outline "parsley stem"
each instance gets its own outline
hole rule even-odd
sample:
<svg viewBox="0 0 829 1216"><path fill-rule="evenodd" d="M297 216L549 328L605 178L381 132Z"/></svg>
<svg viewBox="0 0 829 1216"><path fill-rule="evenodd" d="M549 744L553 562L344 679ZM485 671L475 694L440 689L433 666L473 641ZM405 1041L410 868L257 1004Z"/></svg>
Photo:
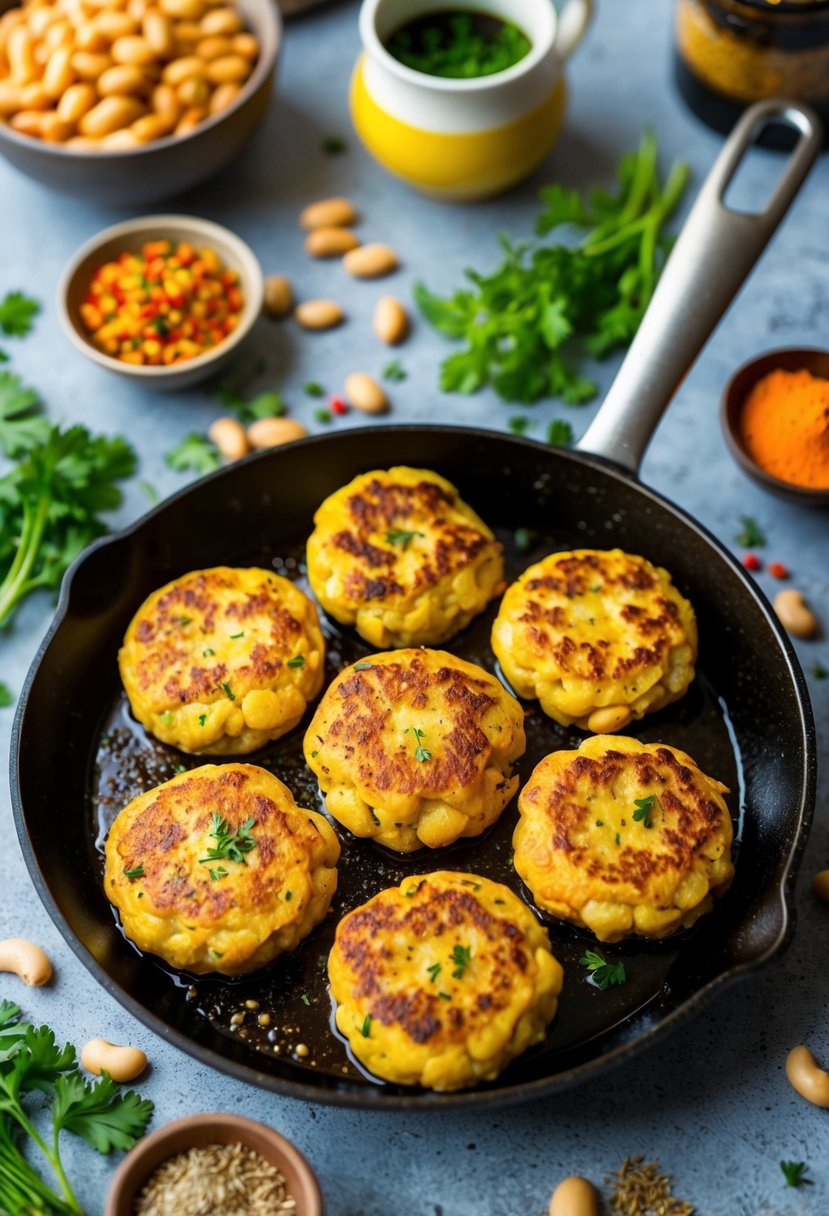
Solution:
<svg viewBox="0 0 829 1216"><path fill-rule="evenodd" d="M0 587L0 627L8 619L17 603L23 598L28 577L36 560L47 519L50 504L48 497L43 496L39 499L36 512L27 504L23 512L23 524L17 553Z"/></svg>

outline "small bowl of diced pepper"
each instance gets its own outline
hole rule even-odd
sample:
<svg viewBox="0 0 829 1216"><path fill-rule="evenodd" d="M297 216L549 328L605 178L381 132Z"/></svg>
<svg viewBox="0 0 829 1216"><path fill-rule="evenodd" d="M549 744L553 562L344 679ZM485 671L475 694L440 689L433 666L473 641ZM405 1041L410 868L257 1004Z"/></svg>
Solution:
<svg viewBox="0 0 829 1216"><path fill-rule="evenodd" d="M222 370L251 329L261 310L264 289L261 268L251 249L228 229L209 221L187 216L155 216L119 223L99 233L79 249L65 270L57 293L61 320L68 338L83 354L108 370L142 381L148 387L165 391L185 388Z"/></svg>

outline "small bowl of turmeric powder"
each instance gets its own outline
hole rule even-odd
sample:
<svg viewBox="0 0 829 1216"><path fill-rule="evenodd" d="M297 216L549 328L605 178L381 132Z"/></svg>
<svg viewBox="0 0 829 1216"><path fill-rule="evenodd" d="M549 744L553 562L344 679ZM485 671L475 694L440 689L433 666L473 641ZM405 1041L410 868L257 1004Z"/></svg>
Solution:
<svg viewBox="0 0 829 1216"><path fill-rule="evenodd" d="M729 380L722 397L721 420L725 437L731 453L745 473L765 489L788 500L815 507L829 507L829 352L811 348L795 349L787 348L770 352L743 365Z"/></svg>

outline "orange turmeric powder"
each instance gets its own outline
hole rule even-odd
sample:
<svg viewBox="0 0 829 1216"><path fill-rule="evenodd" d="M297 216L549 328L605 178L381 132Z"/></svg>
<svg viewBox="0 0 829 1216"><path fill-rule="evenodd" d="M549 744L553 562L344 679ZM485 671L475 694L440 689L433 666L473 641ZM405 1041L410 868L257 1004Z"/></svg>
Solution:
<svg viewBox="0 0 829 1216"><path fill-rule="evenodd" d="M757 382L748 395L741 412L740 425L746 451L764 471L785 481L803 487L829 490L829 379L812 375L809 371L776 369Z"/></svg>

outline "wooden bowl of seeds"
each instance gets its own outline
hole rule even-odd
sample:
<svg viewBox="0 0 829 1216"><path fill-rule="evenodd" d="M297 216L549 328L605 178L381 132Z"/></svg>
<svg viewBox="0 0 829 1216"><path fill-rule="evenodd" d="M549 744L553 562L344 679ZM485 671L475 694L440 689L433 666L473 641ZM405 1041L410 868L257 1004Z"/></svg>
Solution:
<svg viewBox="0 0 829 1216"><path fill-rule="evenodd" d="M223 1216L324 1216L323 1200L315 1174L301 1153L286 1139L264 1124L231 1114L209 1113L184 1118L169 1124L140 1141L124 1159L115 1174L107 1198L104 1216L194 1216L198 1213L222 1212Z"/></svg>

